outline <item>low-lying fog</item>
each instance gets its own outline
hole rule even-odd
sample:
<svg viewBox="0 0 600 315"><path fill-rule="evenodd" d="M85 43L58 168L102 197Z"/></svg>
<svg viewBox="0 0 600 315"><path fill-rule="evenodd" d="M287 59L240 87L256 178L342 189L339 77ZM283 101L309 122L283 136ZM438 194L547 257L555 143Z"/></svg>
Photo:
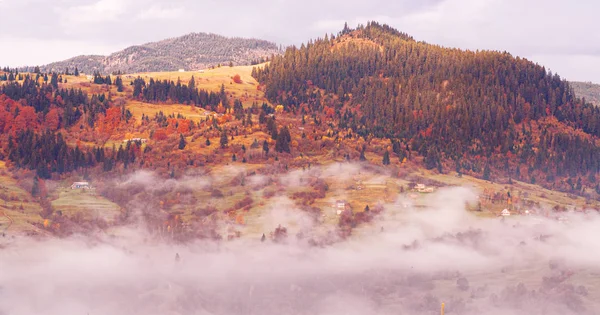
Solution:
<svg viewBox="0 0 600 315"><path fill-rule="evenodd" d="M120 231L119 237L103 236L97 238L75 237L49 240L17 239L0 249L0 314L20 315L173 314L329 314L334 315L395 314L440 314L441 303L445 303L445 314L524 314L597 314L600 309L600 239L598 229L600 218L597 214L568 214L568 224L537 217L508 218L504 220L478 218L464 209L465 203L476 198L475 192L462 188L447 188L433 194L428 209L408 209L402 201L389 205L373 224L359 228L356 235L345 241L322 247L311 246L291 236L286 244L244 238L216 243L203 241L182 245L160 243L147 237L142 230L133 227ZM285 213L289 204L282 202L278 214Z"/></svg>

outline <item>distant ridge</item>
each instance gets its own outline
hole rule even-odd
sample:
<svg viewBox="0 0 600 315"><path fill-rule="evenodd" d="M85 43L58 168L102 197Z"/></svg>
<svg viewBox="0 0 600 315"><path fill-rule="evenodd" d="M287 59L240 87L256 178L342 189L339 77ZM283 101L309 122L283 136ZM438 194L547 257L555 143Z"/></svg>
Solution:
<svg viewBox="0 0 600 315"><path fill-rule="evenodd" d="M587 82L579 82L573 81L575 82L569 82L574 91L577 97L581 98L585 98L585 101L593 104L600 107L600 85L595 83Z"/></svg>
<svg viewBox="0 0 600 315"><path fill-rule="evenodd" d="M179 69L196 70L219 64L227 64L231 62L235 65L249 65L252 61L268 57L274 54L279 54L280 50L276 44L265 40L242 38L235 37L231 38L215 34L205 33L192 33L180 37L170 38L161 41L132 46L108 56L92 55L78 56L62 61L53 63L40 67L42 71L64 71L67 67L73 70L76 66L80 72L90 74L96 71L107 74L119 71L123 73L174 71Z"/></svg>

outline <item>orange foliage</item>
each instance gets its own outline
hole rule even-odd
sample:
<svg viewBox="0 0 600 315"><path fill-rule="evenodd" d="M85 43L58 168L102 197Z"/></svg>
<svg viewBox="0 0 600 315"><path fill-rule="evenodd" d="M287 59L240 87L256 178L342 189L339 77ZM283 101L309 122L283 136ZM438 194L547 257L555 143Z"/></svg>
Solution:
<svg viewBox="0 0 600 315"><path fill-rule="evenodd" d="M167 139L168 136L166 130L164 129L159 129L155 131L152 138L155 140L159 140L158 141Z"/></svg>
<svg viewBox="0 0 600 315"><path fill-rule="evenodd" d="M219 104L216 109L216 112L220 114L221 114L225 113L225 109L223 105L221 104L223 103L219 103Z"/></svg>
<svg viewBox="0 0 600 315"><path fill-rule="evenodd" d="M25 106L27 107L22 107L18 115L15 120L12 128L15 132L20 130L31 129L36 129L38 125L38 118L33 107Z"/></svg>
<svg viewBox="0 0 600 315"><path fill-rule="evenodd" d="M174 118L169 118L168 121L168 125L166 129L166 133L169 135L173 134L177 129L178 119Z"/></svg>
<svg viewBox="0 0 600 315"><path fill-rule="evenodd" d="M218 123L221 124L228 122L232 120L232 116L230 114L226 114L222 116L217 119Z"/></svg>
<svg viewBox="0 0 600 315"><path fill-rule="evenodd" d="M332 108L326 106L325 105L324 110L325 115L331 118L333 118L334 114L335 114L335 110Z"/></svg>
<svg viewBox="0 0 600 315"><path fill-rule="evenodd" d="M181 134L184 133L186 133L190 131L190 121L186 119L182 119L178 121L178 123L177 132Z"/></svg>
<svg viewBox="0 0 600 315"><path fill-rule="evenodd" d="M46 114L45 121L45 127L52 131L55 131L59 129L60 117L58 110L59 109L53 108Z"/></svg>
<svg viewBox="0 0 600 315"><path fill-rule="evenodd" d="M106 111L106 114L104 120L104 128L105 132L110 133L118 127L121 121L121 110L117 107L112 107Z"/></svg>
<svg viewBox="0 0 600 315"><path fill-rule="evenodd" d="M239 74L237 74L233 76L233 82L235 82L237 84L241 84L242 82L241 78Z"/></svg>

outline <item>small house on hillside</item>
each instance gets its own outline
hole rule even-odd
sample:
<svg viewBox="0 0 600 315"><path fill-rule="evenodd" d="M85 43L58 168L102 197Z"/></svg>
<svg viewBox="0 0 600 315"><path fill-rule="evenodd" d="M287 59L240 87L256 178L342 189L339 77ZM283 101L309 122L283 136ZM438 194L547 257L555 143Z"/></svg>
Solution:
<svg viewBox="0 0 600 315"><path fill-rule="evenodd" d="M350 207L349 203L344 200L337 200L334 206L338 215L341 215L342 212L346 210L350 209Z"/></svg>
<svg viewBox="0 0 600 315"><path fill-rule="evenodd" d="M509 210L507 209L505 209L501 212L501 216L510 216L511 214Z"/></svg>
<svg viewBox="0 0 600 315"><path fill-rule="evenodd" d="M185 72L185 69L179 69L178 72Z"/></svg>
<svg viewBox="0 0 600 315"><path fill-rule="evenodd" d="M416 191L420 193L430 193L434 192L434 188L432 187L428 187L424 184L417 184L414 189Z"/></svg>
<svg viewBox="0 0 600 315"><path fill-rule="evenodd" d="M71 189L91 189L91 187L89 183L87 182L75 182L71 185Z"/></svg>

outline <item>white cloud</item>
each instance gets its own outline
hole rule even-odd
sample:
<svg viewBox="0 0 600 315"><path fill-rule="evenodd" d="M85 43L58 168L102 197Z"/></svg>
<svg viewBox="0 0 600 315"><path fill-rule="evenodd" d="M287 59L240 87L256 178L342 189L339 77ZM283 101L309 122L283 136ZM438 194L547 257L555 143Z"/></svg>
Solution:
<svg viewBox="0 0 600 315"><path fill-rule="evenodd" d="M106 54L125 48L122 46L89 41L71 40L42 40L26 38L22 38L0 37L1 46L9 49L0 49L0 64L4 65L7 60L11 67L31 65L41 65L70 58L77 55Z"/></svg>
<svg viewBox="0 0 600 315"><path fill-rule="evenodd" d="M84 5L72 7L65 11L60 13L65 20L63 25L67 26L72 23L77 24L85 24L96 23L115 20L127 11L127 1L121 0L99 0L99 1L89 5Z"/></svg>
<svg viewBox="0 0 600 315"><path fill-rule="evenodd" d="M183 16L185 12L183 8L179 7L173 8L165 8L160 5L152 5L151 7L143 11L137 15L137 19L142 20L170 19L174 19L179 18Z"/></svg>

